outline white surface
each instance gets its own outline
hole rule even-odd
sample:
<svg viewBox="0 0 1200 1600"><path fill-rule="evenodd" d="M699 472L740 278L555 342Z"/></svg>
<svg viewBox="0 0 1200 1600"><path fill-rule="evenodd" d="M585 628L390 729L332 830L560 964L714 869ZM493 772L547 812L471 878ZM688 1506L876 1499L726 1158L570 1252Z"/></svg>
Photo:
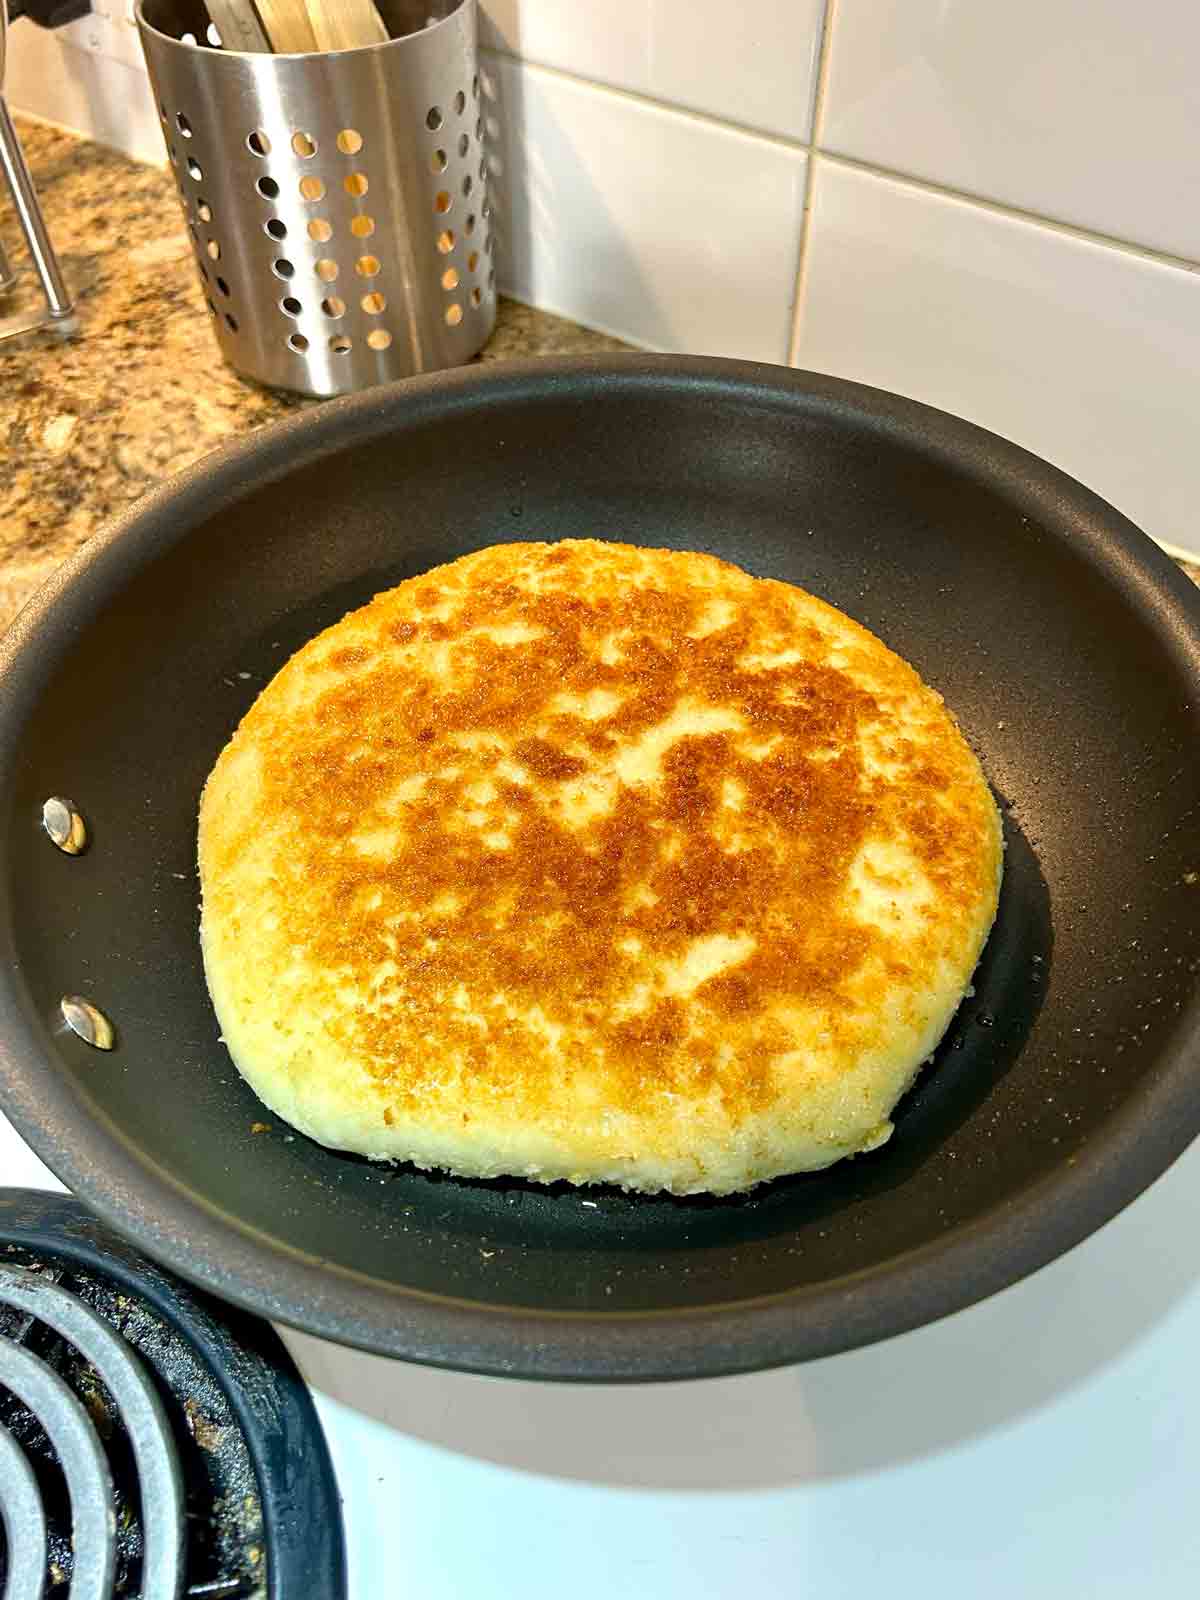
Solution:
<svg viewBox="0 0 1200 1600"><path fill-rule="evenodd" d="M794 1369L695 1384L574 1388L470 1377L386 1362L283 1330L315 1392L344 1495L352 1600L614 1600L783 1600L806 1595L842 1600L885 1594L899 1600L1055 1600L1081 1593L1093 1600L1193 1600L1200 1578L1200 1523L1194 1504L1200 1473L1200 1234L1200 1145L1195 1146L1131 1208L1063 1259L978 1307L882 1345ZM0 1171L3 1183L57 1186L0 1118Z"/></svg>
<svg viewBox="0 0 1200 1600"><path fill-rule="evenodd" d="M671 102L738 123L806 141L810 133L816 64L825 0L761 0L735 11L726 0L507 0L483 0L483 41L530 61L562 69L665 102Z"/></svg>
<svg viewBox="0 0 1200 1600"><path fill-rule="evenodd" d="M526 301L651 347L786 361L795 285L807 157L800 151L492 55L487 64L498 80L502 170L498 182L501 286Z"/></svg>
<svg viewBox="0 0 1200 1600"><path fill-rule="evenodd" d="M1196 397L1200 365L1200 274L937 194L817 159L796 363L907 394L992 428L1062 467L1109 500L1151 535L1200 555L1200 455L1197 449Z"/></svg>
<svg viewBox="0 0 1200 1600"><path fill-rule="evenodd" d="M10 26L6 94L10 106L83 133L143 161L158 163L166 161L163 138L136 36L115 10L116 0L106 0L115 7L112 16L81 20L60 31L48 32L24 19Z"/></svg>
<svg viewBox="0 0 1200 1600"><path fill-rule="evenodd" d="M136 24L133 0L90 0L91 9L87 15L52 31L64 42L122 63L145 73L145 61Z"/></svg>
<svg viewBox="0 0 1200 1600"><path fill-rule="evenodd" d="M1200 185L1196 160L1200 141L1200 5L1187 0L1011 0L836 0L822 142L825 148L1200 261Z"/></svg>

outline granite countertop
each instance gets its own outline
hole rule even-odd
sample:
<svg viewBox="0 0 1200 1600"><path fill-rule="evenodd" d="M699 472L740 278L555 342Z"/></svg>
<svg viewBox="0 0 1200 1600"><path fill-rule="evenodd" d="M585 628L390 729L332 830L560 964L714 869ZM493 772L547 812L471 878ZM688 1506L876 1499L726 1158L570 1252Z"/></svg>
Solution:
<svg viewBox="0 0 1200 1600"><path fill-rule="evenodd" d="M240 378L224 364L213 341L172 176L166 168L143 166L94 143L29 119L18 119L19 131L48 225L77 305L81 336L67 341L43 332L0 345L0 631L60 562L84 543L99 526L160 480L180 470L225 440L315 401L273 393ZM496 330L479 360L622 349L620 342L550 315L502 299ZM7 190L0 183L0 234L20 264ZM33 273L26 269L21 293L32 294ZM1187 568L1198 582L1200 568Z"/></svg>
<svg viewBox="0 0 1200 1600"><path fill-rule="evenodd" d="M106 521L151 487L233 436L317 401L274 393L240 378L224 364L213 339L172 177L167 169L138 164L107 148L21 117L17 126L50 232L77 305L81 336L67 341L45 332L0 343L0 631L50 573ZM624 349L620 342L548 314L502 299L495 331L479 360ZM0 235L18 266L18 229L0 182ZM35 282L30 268L22 273L22 292L32 303Z"/></svg>

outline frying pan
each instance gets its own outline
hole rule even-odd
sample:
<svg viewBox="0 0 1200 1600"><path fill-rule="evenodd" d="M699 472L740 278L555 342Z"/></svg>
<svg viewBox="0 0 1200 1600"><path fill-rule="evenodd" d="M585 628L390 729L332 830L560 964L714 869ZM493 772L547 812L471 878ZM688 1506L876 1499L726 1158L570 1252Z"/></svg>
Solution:
<svg viewBox="0 0 1200 1600"><path fill-rule="evenodd" d="M1176 568L1122 516L1062 473L984 431L906 400L827 377L719 360L635 357L525 363L439 375L329 404L207 458L99 535L17 620L0 659L0 1098L14 1123L53 1170L106 1220L185 1276L252 1310L372 1351L479 1371L562 1378L665 1378L732 1372L828 1354L911 1328L974 1301L1042 1265L1110 1218L1173 1160L1200 1129L1199 843L1200 603ZM1004 810L1008 861L998 919L968 1000L879 1152L730 1199L653 1197L421 1174L328 1151L273 1122L230 1066L205 993L198 944L194 835L198 794L217 753L264 682L302 642L383 587L492 541L594 535L709 552L814 590L876 631L943 693L981 757ZM48 795L74 799L89 826L90 848L74 859L55 849L38 824ZM117 1048L101 1054L60 1026L59 999L81 993L113 1019Z"/></svg>

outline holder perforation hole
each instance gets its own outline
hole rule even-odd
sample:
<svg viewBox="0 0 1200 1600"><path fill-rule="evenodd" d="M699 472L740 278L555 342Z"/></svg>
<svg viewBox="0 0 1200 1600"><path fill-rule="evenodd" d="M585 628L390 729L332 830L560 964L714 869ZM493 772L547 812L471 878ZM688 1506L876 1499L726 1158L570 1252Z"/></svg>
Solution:
<svg viewBox="0 0 1200 1600"><path fill-rule="evenodd" d="M369 315L379 315L386 309L386 298L380 291L372 291L362 295L360 303L362 310Z"/></svg>
<svg viewBox="0 0 1200 1600"><path fill-rule="evenodd" d="M376 225L374 219L366 213L354 216L350 223L350 232L357 238L368 238L374 233Z"/></svg>
<svg viewBox="0 0 1200 1600"><path fill-rule="evenodd" d="M361 197L367 193L369 184L366 174L359 172L355 172L347 175L342 182L347 193L353 197Z"/></svg>
<svg viewBox="0 0 1200 1600"><path fill-rule="evenodd" d="M278 182L270 176L264 176L257 179L256 190L263 199L273 200L279 197L280 190Z"/></svg>
<svg viewBox="0 0 1200 1600"><path fill-rule="evenodd" d="M425 119L427 128L431 131L436 131L442 127L444 119L442 112L438 106L434 105L429 108Z"/></svg>
<svg viewBox="0 0 1200 1600"><path fill-rule="evenodd" d="M290 316L299 316L302 312L303 307L301 301L293 296L286 296L281 299L279 303L280 309Z"/></svg>
<svg viewBox="0 0 1200 1600"><path fill-rule="evenodd" d="M331 258L320 258L314 264L314 269L317 275L323 282L332 283L337 279L339 272L339 267L337 262Z"/></svg>
<svg viewBox="0 0 1200 1600"><path fill-rule="evenodd" d="M381 270L381 264L378 258L372 255L366 254L357 259L355 263L355 270L360 276L369 277L377 275Z"/></svg>
<svg viewBox="0 0 1200 1600"><path fill-rule="evenodd" d="M264 230L273 240L282 241L287 237L287 227L280 218L271 218L264 225Z"/></svg>
<svg viewBox="0 0 1200 1600"><path fill-rule="evenodd" d="M454 231L446 229L439 233L436 243L440 253L447 254L454 250L456 242Z"/></svg>
<svg viewBox="0 0 1200 1600"><path fill-rule="evenodd" d="M309 347L309 340L302 334L297 332L292 334L288 337L287 344L290 349L296 353L301 354L305 353Z"/></svg>
<svg viewBox="0 0 1200 1600"><path fill-rule="evenodd" d="M346 304L339 296L333 295L321 300L321 310L326 316L332 318L338 318L345 314Z"/></svg>
<svg viewBox="0 0 1200 1600"><path fill-rule="evenodd" d="M302 159L312 159L317 153L318 147L317 142L309 133L303 130L295 130L290 141L293 152Z"/></svg>
<svg viewBox="0 0 1200 1600"><path fill-rule="evenodd" d="M343 154L352 155L356 154L361 150L364 141L360 133L352 128L345 128L338 133L336 142L338 148Z"/></svg>
<svg viewBox="0 0 1200 1600"><path fill-rule="evenodd" d="M250 151L257 156L262 157L269 155L271 148L271 142L265 131L259 129L251 132L247 137L246 143Z"/></svg>
<svg viewBox="0 0 1200 1600"><path fill-rule="evenodd" d="M369 347L377 351L383 351L390 347L392 340L392 335L388 330L381 328L374 328L367 335L367 343Z"/></svg>
<svg viewBox="0 0 1200 1600"><path fill-rule="evenodd" d="M326 218L312 218L307 225L307 232L310 239L318 243L327 242L332 236L333 231L332 226Z"/></svg>
<svg viewBox="0 0 1200 1600"><path fill-rule="evenodd" d="M313 175L306 175L299 180L299 193L304 200L311 202L320 201L326 193L326 187L322 179Z"/></svg>
<svg viewBox="0 0 1200 1600"><path fill-rule="evenodd" d="M346 334L339 334L331 337L329 341L329 349L332 354L348 354L352 348L352 340Z"/></svg>
<svg viewBox="0 0 1200 1600"><path fill-rule="evenodd" d="M453 302L445 308L444 319L447 325L452 326L456 326L461 323L463 316L463 310L461 305L457 302Z"/></svg>

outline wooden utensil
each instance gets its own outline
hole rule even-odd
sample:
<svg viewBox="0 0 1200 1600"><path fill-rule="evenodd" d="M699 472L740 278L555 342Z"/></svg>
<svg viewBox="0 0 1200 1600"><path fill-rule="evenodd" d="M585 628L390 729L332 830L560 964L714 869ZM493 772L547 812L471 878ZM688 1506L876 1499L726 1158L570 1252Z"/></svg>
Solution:
<svg viewBox="0 0 1200 1600"><path fill-rule="evenodd" d="M256 10L274 53L310 53L319 51L321 47L317 42L304 0L254 0Z"/></svg>
<svg viewBox="0 0 1200 1600"><path fill-rule="evenodd" d="M206 9L220 37L223 49L255 53L270 53L272 46L250 0L205 0Z"/></svg>
<svg viewBox="0 0 1200 1600"><path fill-rule="evenodd" d="M305 0L309 21L319 49L333 51L386 42L389 34L372 0Z"/></svg>

